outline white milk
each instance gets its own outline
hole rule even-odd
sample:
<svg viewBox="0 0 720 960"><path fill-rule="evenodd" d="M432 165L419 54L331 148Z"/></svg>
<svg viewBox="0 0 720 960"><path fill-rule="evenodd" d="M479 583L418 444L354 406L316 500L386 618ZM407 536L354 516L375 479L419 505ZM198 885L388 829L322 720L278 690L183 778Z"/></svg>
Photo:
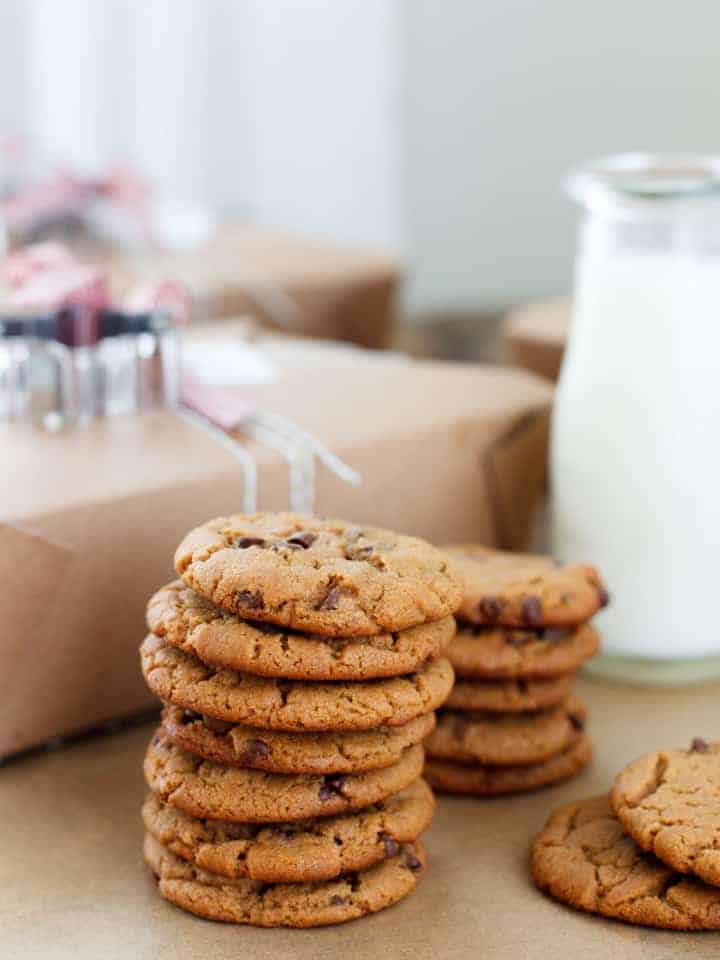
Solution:
<svg viewBox="0 0 720 960"><path fill-rule="evenodd" d="M622 257L580 256L577 270L575 315L557 397L553 424L552 477L554 499L553 550L562 561L585 561L598 565L611 593L611 605L598 618L605 654L662 659L701 657L720 654L720 257L626 252Z"/></svg>

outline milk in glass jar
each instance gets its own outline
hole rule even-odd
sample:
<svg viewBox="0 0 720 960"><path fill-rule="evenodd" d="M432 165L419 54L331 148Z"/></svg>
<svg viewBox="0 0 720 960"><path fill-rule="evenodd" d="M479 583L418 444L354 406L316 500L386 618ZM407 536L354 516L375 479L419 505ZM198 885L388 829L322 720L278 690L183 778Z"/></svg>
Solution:
<svg viewBox="0 0 720 960"><path fill-rule="evenodd" d="M720 158L634 155L615 156L571 175L566 184L583 209L579 235L573 319L556 399L552 431L553 551L561 561L597 564L611 592L612 603L597 619L605 650L594 671L642 682L694 681L720 674Z"/></svg>

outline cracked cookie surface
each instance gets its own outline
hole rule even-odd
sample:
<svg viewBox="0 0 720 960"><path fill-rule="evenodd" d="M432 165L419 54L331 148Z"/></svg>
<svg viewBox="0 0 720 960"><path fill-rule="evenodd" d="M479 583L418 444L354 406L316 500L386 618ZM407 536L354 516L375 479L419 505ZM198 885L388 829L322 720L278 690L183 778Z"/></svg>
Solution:
<svg viewBox="0 0 720 960"><path fill-rule="evenodd" d="M435 727L435 713L426 714L400 727L387 727L366 731L324 732L303 733L265 730L225 721L219 721L167 704L162 712L162 729L170 740L187 751L218 763L279 773L327 774L332 773L357 773L389 766L399 761L405 749L423 741Z"/></svg>
<svg viewBox="0 0 720 960"><path fill-rule="evenodd" d="M144 859L157 878L159 891L164 898L185 910L207 919L269 927L287 926L304 928L346 922L393 905L411 892L424 872L425 862L424 851L419 843L403 845L396 855L363 871L320 883L284 884L269 885L246 879L231 880L205 871L175 856L150 835L145 834Z"/></svg>
<svg viewBox="0 0 720 960"><path fill-rule="evenodd" d="M263 825L198 819L166 804L150 793L143 807L143 819L146 830L173 854L207 871L234 879L243 877L268 883L298 883L331 879L344 873L360 870L398 853L400 844L413 841L430 825L435 804L432 791L421 778L408 787L383 801L354 813L308 821Z"/></svg>
<svg viewBox="0 0 720 960"><path fill-rule="evenodd" d="M397 763L389 767L354 775L333 774L326 776L278 774L221 765L194 755L173 744L159 728L148 746L144 764L145 779L150 789L165 802L195 817L238 822L265 823L328 816L359 809L381 801L405 788L422 774L423 748L418 745L408 748Z"/></svg>
<svg viewBox="0 0 720 960"><path fill-rule="evenodd" d="M668 750L647 754L629 765L616 776L610 797L614 812L624 829L642 849L653 853L671 868L683 873L692 873L711 884L720 885L720 743L710 743L697 738L688 750Z"/></svg>
<svg viewBox="0 0 720 960"><path fill-rule="evenodd" d="M423 670L407 676L355 682L325 683L260 677L210 666L150 633L141 646L141 666L148 686L162 700L216 719L242 723L260 728L293 731L366 730L383 726L400 726L437 708L447 697L455 677L447 659L432 660Z"/></svg>
<svg viewBox="0 0 720 960"><path fill-rule="evenodd" d="M644 853L627 834L614 816L606 795L569 804L555 811L532 845L531 872L538 887L560 901L579 909L636 924L676 930L720 930L720 890L672 870L651 854Z"/></svg>
<svg viewBox="0 0 720 960"><path fill-rule="evenodd" d="M269 622L311 633L330 636L368 636L402 630L451 615L462 601L461 580L448 557L425 541L378 528L285 513L260 513L216 518L188 533L175 553L175 569L189 587L217 605L248 620Z"/></svg>
<svg viewBox="0 0 720 960"><path fill-rule="evenodd" d="M455 619L448 617L394 633L383 633L370 637L322 637L294 632L272 624L245 621L217 607L178 580L158 591L150 600L147 610L147 626L155 634L212 665L262 676L312 680L359 680L400 675L416 671L427 659L438 657L455 634Z"/></svg>
<svg viewBox="0 0 720 960"><path fill-rule="evenodd" d="M439 792L486 796L493 796L526 792L571 778L583 770L592 759L592 747L587 735L582 735L575 743L548 759L535 764L516 766L499 766L476 764L471 766L428 757L426 761L424 775L433 788Z"/></svg>
<svg viewBox="0 0 720 960"><path fill-rule="evenodd" d="M458 679L444 705L445 709L471 712L482 711L491 711L503 713L540 710L557 704L566 699L570 692L575 674L571 673L548 678L521 678L506 680L476 680Z"/></svg>
<svg viewBox="0 0 720 960"><path fill-rule="evenodd" d="M609 601L609 597L596 569L588 565L560 566L551 557L500 551L476 545L467 544L447 547L446 551L460 572L464 582L464 598L457 612L458 619L475 624L533 628L549 626L577 625L587 620Z"/></svg>
<svg viewBox="0 0 720 960"><path fill-rule="evenodd" d="M451 662L457 674L462 677L491 679L536 678L550 677L575 671L599 649L598 633L588 624L575 628L550 628L535 630L494 627L462 627L443 653Z"/></svg>
<svg viewBox="0 0 720 960"><path fill-rule="evenodd" d="M564 703L541 712L531 713L466 713L442 712L438 717L436 728L424 744L429 757L469 764L477 763L502 766L538 763L565 749L580 738L586 722L586 710L581 702L571 695Z"/></svg>

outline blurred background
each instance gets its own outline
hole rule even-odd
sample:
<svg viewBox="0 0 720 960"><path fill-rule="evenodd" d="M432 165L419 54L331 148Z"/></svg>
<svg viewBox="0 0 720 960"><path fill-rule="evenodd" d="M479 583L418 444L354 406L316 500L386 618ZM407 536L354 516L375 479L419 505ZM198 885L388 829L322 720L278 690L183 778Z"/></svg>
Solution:
<svg viewBox="0 0 720 960"><path fill-rule="evenodd" d="M524 300L565 293L571 285L574 213L558 186L568 166L599 154L631 149L709 151L717 147L713 120L720 97L717 51L720 10L715 0L694 0L688 7L641 0L586 5L568 0L486 0L341 0L103 0L2 0L0 16L0 137L27 139L46 162L95 178L121 163L147 180L180 246L204 237L208 218L279 227L300 236L387 253L400 261L407 273L400 300L404 322L434 326L472 323Z"/></svg>

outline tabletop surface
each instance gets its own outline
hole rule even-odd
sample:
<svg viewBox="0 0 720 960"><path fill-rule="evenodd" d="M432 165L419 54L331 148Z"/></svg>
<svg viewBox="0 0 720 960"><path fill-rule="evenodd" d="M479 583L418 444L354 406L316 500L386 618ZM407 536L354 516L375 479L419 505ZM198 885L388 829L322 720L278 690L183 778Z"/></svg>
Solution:
<svg viewBox="0 0 720 960"><path fill-rule="evenodd" d="M305 931L265 930L212 923L189 916L161 900L142 862L139 810L145 790L139 768L152 727L145 725L13 762L0 769L0 815L3 828L0 861L0 955L7 960L54 960L58 958L118 960L202 960L241 956L243 960L391 958L478 958L614 960L672 960L720 957L720 933L673 933L637 928L579 913L548 900L531 885L527 867L528 845L554 805L605 790L622 764L650 749L686 745L695 735L717 740L718 685L674 690L649 690L582 680L578 691L591 710L589 729L596 746L596 761L581 777L562 786L512 798L484 799L440 798L436 818L425 839L430 862L424 880L407 900L383 913L342 926Z"/></svg>

